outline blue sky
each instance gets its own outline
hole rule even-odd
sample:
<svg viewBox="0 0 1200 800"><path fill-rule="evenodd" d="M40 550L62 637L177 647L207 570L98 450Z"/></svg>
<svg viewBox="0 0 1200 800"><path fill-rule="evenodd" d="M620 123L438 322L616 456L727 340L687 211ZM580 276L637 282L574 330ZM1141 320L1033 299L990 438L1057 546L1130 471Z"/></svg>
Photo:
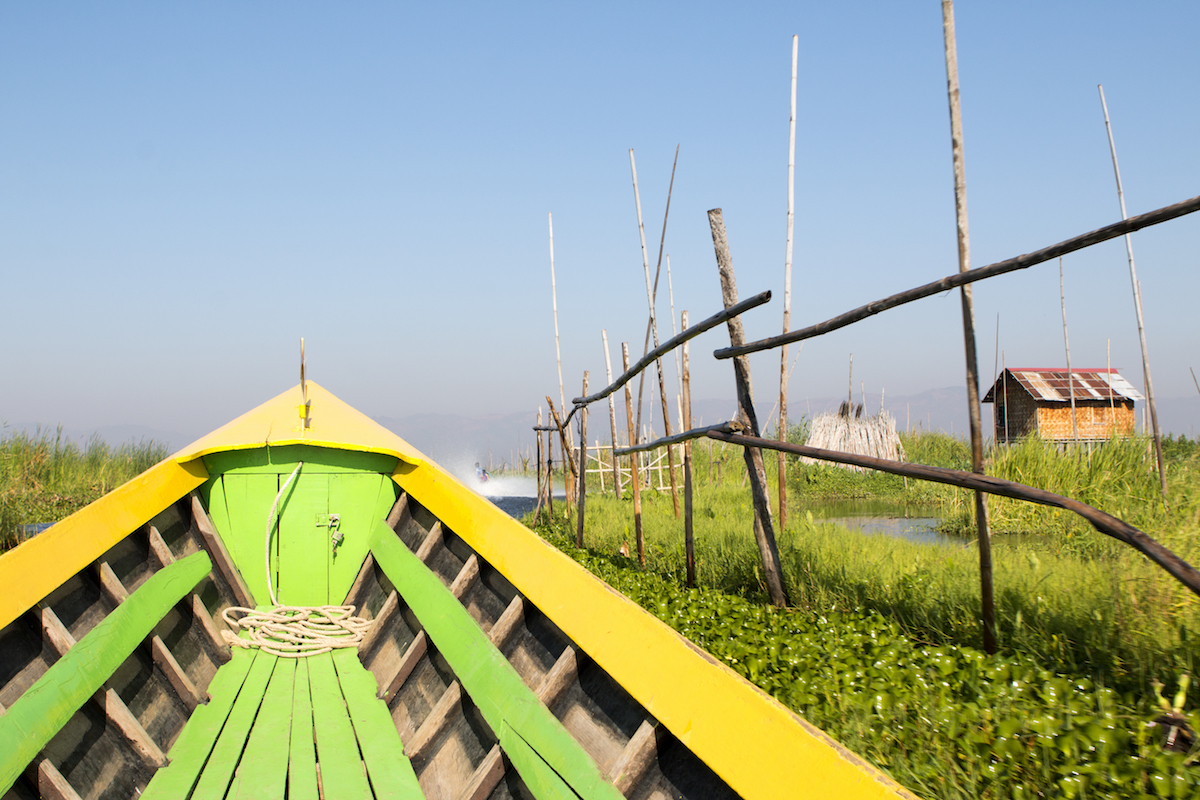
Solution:
<svg viewBox="0 0 1200 800"><path fill-rule="evenodd" d="M382 3L0 4L0 257L6 301L0 324L0 420L82 429L127 424L199 435L297 382L299 337L307 340L310 376L370 415L533 413L545 394L558 395L550 301L546 214L553 211L563 369L569 398L587 369L596 388L604 369L600 330L607 327L614 361L624 340L641 349L647 302L627 155L634 147L653 267L675 145L681 152L667 233L676 308L699 320L719 309L719 290L705 210L723 207L741 294L773 289L777 299L745 319L751 338L778 333L782 309L791 34L801 36L793 328L957 270L940 3L778 4L736 10L728 4L475 5L404 8ZM984 265L1113 222L1119 214L1096 85L1105 84L1131 215L1200 194L1200 85L1194 66L1200 10L1194 3L962 3L956 8L973 265ZM855 383L895 396L964 383L959 299L951 294L923 301L805 345L790 385L793 399L843 392L847 357L854 353ZM1200 218L1189 217L1134 236L1156 391L1164 398L1195 393L1188 369L1200 367L1195 305L1200 288ZM1140 387L1140 362L1124 247L1116 240L1064 260L1073 365L1104 366L1109 339L1113 363ZM1010 366L1053 366L1063 362L1057 266L1045 265L976 286L981 371L991 379L999 314L1001 347ZM722 330L693 344L695 396L733 397L731 367L702 355L728 343ZM760 406L777 392L778 355L753 358ZM658 309L665 330L669 312L664 275Z"/></svg>

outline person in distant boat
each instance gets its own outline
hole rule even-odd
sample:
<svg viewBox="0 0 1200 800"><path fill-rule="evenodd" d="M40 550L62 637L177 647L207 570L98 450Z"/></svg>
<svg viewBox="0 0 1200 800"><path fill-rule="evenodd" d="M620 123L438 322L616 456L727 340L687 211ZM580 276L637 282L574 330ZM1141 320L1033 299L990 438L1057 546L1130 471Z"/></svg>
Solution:
<svg viewBox="0 0 1200 800"><path fill-rule="evenodd" d="M481 466L479 462L475 462L475 469L477 478L481 483L485 483L489 481L490 477L489 473L484 469Z"/></svg>

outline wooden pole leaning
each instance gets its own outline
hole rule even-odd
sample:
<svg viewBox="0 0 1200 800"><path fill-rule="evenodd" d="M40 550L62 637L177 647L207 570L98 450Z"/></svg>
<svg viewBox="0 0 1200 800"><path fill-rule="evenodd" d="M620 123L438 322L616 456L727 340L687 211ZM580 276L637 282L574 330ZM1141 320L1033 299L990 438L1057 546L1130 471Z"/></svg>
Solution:
<svg viewBox="0 0 1200 800"><path fill-rule="evenodd" d="M684 475L684 527L686 570L686 585L690 588L696 587L696 570L694 548L693 507L692 443L690 440L684 443L683 471ZM690 430L692 425L690 387L689 350L686 342L682 348L681 383L681 391L683 420L682 425L685 430ZM688 326L688 312L684 309L681 316L681 330L686 330Z"/></svg>
<svg viewBox="0 0 1200 800"><path fill-rule="evenodd" d="M943 0L942 4L955 188L956 225L960 274L970 270L968 221L965 182L965 172L953 8L953 0ZM977 361L972 291L970 285L963 285L961 292L967 389L973 472L983 475L983 457ZM981 580L981 596L984 648L989 654L997 651L992 563L986 494L976 489L975 501Z"/></svg>
<svg viewBox="0 0 1200 800"><path fill-rule="evenodd" d="M1065 301L1065 285L1063 265L1061 256L1059 262L1060 284L1060 296L1064 337L1064 342L1071 414L1073 438L1076 450L1080 447L1080 441L1077 420L1077 413L1072 372Z"/></svg>
<svg viewBox="0 0 1200 800"><path fill-rule="evenodd" d="M585 406L580 415L581 461L580 477L578 483L578 513L576 539L576 546L583 549L584 543L583 535L584 531L587 463L587 410ZM586 370L583 375L582 392L586 396L588 389L588 380L589 374Z"/></svg>
<svg viewBox="0 0 1200 800"><path fill-rule="evenodd" d="M608 396L610 416L611 441L613 450L612 465L615 497L620 498L622 493L620 473L618 462L615 452L618 444L615 409L615 399L612 394ZM610 386L612 381L611 361L609 351L606 329L602 329L602 336L605 357L607 381Z"/></svg>
<svg viewBox="0 0 1200 800"><path fill-rule="evenodd" d="M784 303L782 333L787 335L790 325L790 311L794 222L794 190L797 90L798 36L794 34L792 42L791 103L789 143L787 232L786 237ZM781 349L778 437L781 442L787 442L788 349L785 344ZM779 523L780 530L786 530L787 505L786 455L780 450L777 455Z"/></svg>
<svg viewBox="0 0 1200 800"><path fill-rule="evenodd" d="M537 476L537 504L534 517L535 521L540 520L540 513L544 497L544 490L542 456L542 432L540 429L542 425L542 416L540 407L539 406L537 420L537 428L535 428L536 442L536 449L535 468Z"/></svg>
<svg viewBox="0 0 1200 800"><path fill-rule="evenodd" d="M788 601L783 582L779 553L775 538L761 449L754 447L745 447L743 453L749 476L754 510L754 533L761 557L770 600L776 607L787 607ZM737 303L737 289L721 209L711 209L708 214L722 290L722 298L726 308ZM759 429L754 409L748 357L734 358L734 369L738 400L738 420L757 438ZM734 317L727 322L732 347L744 343L744 332L740 318Z"/></svg>
<svg viewBox="0 0 1200 800"><path fill-rule="evenodd" d="M1167 489L1162 444L1152 383L1144 325L1140 286L1136 273L1131 237L1127 232L1124 237L1125 241L1135 307L1143 367L1143 375L1154 440L1156 458L1160 479L1160 488L1166 505ZM1113 136L1102 85L1098 85L1103 111L1123 221L1128 219Z"/></svg>
<svg viewBox="0 0 1200 800"><path fill-rule="evenodd" d="M635 453L630 455L631 482L633 490L634 513L636 542L639 564L645 566L644 544L642 522L640 488L640 479L637 464L638 455ZM636 442L634 428L632 404L632 394L630 386L626 382L625 387L625 397L628 434L631 446ZM622 343L623 370L628 371L629 363L628 343Z"/></svg>

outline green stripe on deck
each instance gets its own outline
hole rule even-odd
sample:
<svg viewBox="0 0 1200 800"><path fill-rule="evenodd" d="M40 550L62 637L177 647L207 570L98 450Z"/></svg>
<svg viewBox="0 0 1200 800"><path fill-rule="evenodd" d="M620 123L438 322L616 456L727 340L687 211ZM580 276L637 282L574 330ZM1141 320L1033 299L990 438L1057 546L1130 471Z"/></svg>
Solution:
<svg viewBox="0 0 1200 800"><path fill-rule="evenodd" d="M308 657L310 687L312 692L312 706L318 758L321 770L321 783L326 798L341 800L368 800L371 796L358 746L330 654ZM398 737L393 727L392 735Z"/></svg>
<svg viewBox="0 0 1200 800"><path fill-rule="evenodd" d="M319 800L316 766L315 737L313 724L308 664L308 658L298 660L294 687L292 729L290 743L288 781L288 800Z"/></svg>
<svg viewBox="0 0 1200 800"><path fill-rule="evenodd" d="M173 606L189 593L212 569L207 553L199 552L175 562L158 571L58 660L17 700L0 721L0 796L8 791L22 771L64 726L75 712L109 679Z"/></svg>
<svg viewBox="0 0 1200 800"><path fill-rule="evenodd" d="M331 654L366 766L376 800L403 800L407 798L423 798L414 769L405 755L394 723L386 705L377 696L378 686L373 674L366 670L360 661L356 650L340 649Z"/></svg>
<svg viewBox="0 0 1200 800"><path fill-rule="evenodd" d="M184 798L190 794L240 693L248 673L259 651L236 648L232 654L232 660L218 669L209 686L210 699L209 704L198 707L185 726L169 753L170 764L157 771L141 797L145 800L155 800L159 798Z"/></svg>
<svg viewBox="0 0 1200 800"><path fill-rule="evenodd" d="M296 668L296 659L287 658L278 660L255 720L229 796L237 800L257 800L263 798L284 798L286 786Z"/></svg>
<svg viewBox="0 0 1200 800"><path fill-rule="evenodd" d="M542 779L548 766L574 793L588 800L623 800L622 795L603 776L594 761L525 684L513 666L502 655L440 579L408 549L384 522L376 524L370 548L377 562L401 594L494 732L502 736L506 726L522 743L504 751L531 789L537 784L547 789L539 798L560 796L560 792Z"/></svg>

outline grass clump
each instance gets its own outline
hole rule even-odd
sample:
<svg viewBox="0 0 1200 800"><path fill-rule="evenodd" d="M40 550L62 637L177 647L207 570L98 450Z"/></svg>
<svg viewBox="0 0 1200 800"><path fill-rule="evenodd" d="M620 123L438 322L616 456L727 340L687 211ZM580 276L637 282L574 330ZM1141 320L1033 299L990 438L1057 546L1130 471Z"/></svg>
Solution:
<svg viewBox="0 0 1200 800"><path fill-rule="evenodd" d="M167 457L170 453L165 445L145 440L112 446L95 435L83 446L62 436L62 429L48 430L0 432L0 552L9 549L23 541L22 527L36 523L57 522Z"/></svg>

